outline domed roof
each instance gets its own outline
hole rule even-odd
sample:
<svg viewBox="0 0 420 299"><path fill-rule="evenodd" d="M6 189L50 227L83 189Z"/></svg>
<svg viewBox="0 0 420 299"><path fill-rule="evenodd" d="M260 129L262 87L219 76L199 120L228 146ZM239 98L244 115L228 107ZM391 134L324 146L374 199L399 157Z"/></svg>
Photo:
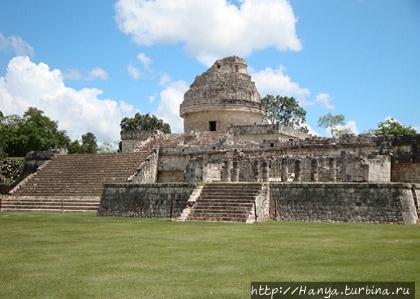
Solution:
<svg viewBox="0 0 420 299"><path fill-rule="evenodd" d="M187 113L208 110L242 110L260 112L261 98L254 83L248 74L247 65L244 59L235 56L231 56L216 61L208 70L201 75L197 76L184 96L184 100L180 107L181 117Z"/></svg>

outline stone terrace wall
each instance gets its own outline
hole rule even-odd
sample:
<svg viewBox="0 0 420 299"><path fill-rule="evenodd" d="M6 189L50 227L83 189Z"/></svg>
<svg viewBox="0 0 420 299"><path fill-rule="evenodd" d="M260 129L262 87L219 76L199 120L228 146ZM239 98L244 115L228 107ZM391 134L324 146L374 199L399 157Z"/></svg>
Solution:
<svg viewBox="0 0 420 299"><path fill-rule="evenodd" d="M354 222L387 223L398 223L415 224L418 218L417 213L414 194L420 190L420 185L415 185L404 183L389 183L383 184L361 183L270 183L270 211L271 217L277 220L306 221L331 221Z"/></svg>
<svg viewBox="0 0 420 299"><path fill-rule="evenodd" d="M146 158L135 172L135 173L128 178L127 181L131 183L135 183L139 184L144 183L155 183L157 179L157 168L159 156L159 149L155 151Z"/></svg>
<svg viewBox="0 0 420 299"><path fill-rule="evenodd" d="M124 216L148 218L173 218L178 217L186 206L187 201L195 188L194 184L174 183L166 184L105 184L100 206L98 212L98 216Z"/></svg>
<svg viewBox="0 0 420 299"><path fill-rule="evenodd" d="M392 164L392 181L395 182L411 182L420 183L420 163L403 163L396 161Z"/></svg>
<svg viewBox="0 0 420 299"><path fill-rule="evenodd" d="M122 145L121 151L124 153L131 152L133 152L135 148L140 142L144 142L145 141L150 137L154 135L158 134L156 130L148 131L139 130L137 131L120 132Z"/></svg>
<svg viewBox="0 0 420 299"><path fill-rule="evenodd" d="M265 140L275 139L279 140L286 141L290 139L305 139L310 137L310 135L281 125L249 125L245 126L234 126L229 129L229 131L233 136L235 140L249 140L258 142L262 142Z"/></svg>

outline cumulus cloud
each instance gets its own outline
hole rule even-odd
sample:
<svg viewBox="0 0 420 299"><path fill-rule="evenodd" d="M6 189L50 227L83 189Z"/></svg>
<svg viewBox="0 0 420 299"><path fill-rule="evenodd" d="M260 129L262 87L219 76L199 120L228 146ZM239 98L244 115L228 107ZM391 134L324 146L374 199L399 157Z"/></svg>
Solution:
<svg viewBox="0 0 420 299"><path fill-rule="evenodd" d="M116 21L120 30L133 38L135 42L141 45L150 45L161 43L183 44L188 52L207 65L211 64L218 58L233 54L245 56L256 50L273 47L279 50L288 50L299 51L302 47L296 32L296 18L288 0L241 0L238 7L227 0L173 0L169 1L163 0L150 1L146 0L120 0L115 4Z"/></svg>
<svg viewBox="0 0 420 299"><path fill-rule="evenodd" d="M159 84L159 85L163 86L170 82L171 81L171 77L167 74L163 74L160 79Z"/></svg>
<svg viewBox="0 0 420 299"><path fill-rule="evenodd" d="M160 101L157 109L154 114L158 117L169 123L173 132L183 132L183 121L179 114L179 109L180 105L183 100L184 93L188 90L189 87L187 83L181 80L179 81L170 82L166 87L160 94Z"/></svg>
<svg viewBox="0 0 420 299"><path fill-rule="evenodd" d="M32 57L34 53L34 50L32 46L21 38L22 37L16 36L10 36L8 37L4 36L0 31L0 51L5 52L10 52L14 54L15 55L26 55Z"/></svg>
<svg viewBox="0 0 420 299"><path fill-rule="evenodd" d="M276 69L273 69L269 67L262 70L251 73L252 78L255 82L258 90L263 97L268 94L286 96L292 96L299 100L302 105L307 104L310 93L309 89L301 87L298 83L292 81L290 77L285 74L285 68L281 66Z"/></svg>
<svg viewBox="0 0 420 299"><path fill-rule="evenodd" d="M139 53L137 56L137 60L142 63L142 64L145 69L149 69L150 67L150 65L152 61L150 57L149 57L144 53Z"/></svg>
<svg viewBox="0 0 420 299"><path fill-rule="evenodd" d="M148 99L149 103L153 103L155 101L156 97L156 95L152 95L148 97Z"/></svg>
<svg viewBox="0 0 420 299"><path fill-rule="evenodd" d="M331 102L331 96L327 93L321 93L316 96L315 103L317 103L321 105L323 107L327 109L333 109L334 107Z"/></svg>
<svg viewBox="0 0 420 299"><path fill-rule="evenodd" d="M31 61L29 57L20 56L14 58L9 62L6 75L0 78L0 110L5 114L22 114L31 105L44 111L47 116L58 121L59 128L67 131L71 138L78 138L87 131L93 132L101 143L119 140L119 123L123 117L132 115L135 111L134 107L122 101L101 98L102 91L95 88L72 89L66 86L61 71L57 69L50 69L48 65L44 63L37 64Z"/></svg>
<svg viewBox="0 0 420 299"><path fill-rule="evenodd" d="M134 79L138 80L139 78L140 80L141 74L141 73L140 69L136 67L131 64L128 64L127 69L128 74Z"/></svg>
<svg viewBox="0 0 420 299"><path fill-rule="evenodd" d="M91 70L90 71L85 73L77 69L72 69L63 73L63 78L66 80L77 80L90 81L99 79L100 80L107 80L108 76L107 72L103 69L99 67L96 67Z"/></svg>
<svg viewBox="0 0 420 299"><path fill-rule="evenodd" d="M313 99L311 99L311 93L309 89L301 86L296 82L294 82L286 73L286 69L282 66L274 69L269 67L258 71L252 69L251 74L253 82L254 81L259 92L263 97L268 94L293 97L297 99L302 106L307 107L315 105L319 105L326 109L333 109L332 100L331 96L327 93L320 93Z"/></svg>

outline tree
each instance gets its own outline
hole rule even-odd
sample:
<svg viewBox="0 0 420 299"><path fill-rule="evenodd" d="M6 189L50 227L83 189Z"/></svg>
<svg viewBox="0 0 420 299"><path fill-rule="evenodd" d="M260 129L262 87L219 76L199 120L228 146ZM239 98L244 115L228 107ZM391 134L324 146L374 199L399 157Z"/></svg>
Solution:
<svg viewBox="0 0 420 299"><path fill-rule="evenodd" d="M339 128L339 126L341 126L345 124L345 118L343 114L339 114L335 115L329 113L325 115L320 117L318 121L318 126L321 127L330 128L331 136L334 137L338 137L342 135L351 133L349 129L347 128Z"/></svg>
<svg viewBox="0 0 420 299"><path fill-rule="evenodd" d="M82 135L82 143L80 147L80 152L85 153L95 154L98 150L97 141L96 142L96 137L93 133L89 132L85 133L87 134Z"/></svg>
<svg viewBox="0 0 420 299"><path fill-rule="evenodd" d="M78 140L75 140L69 144L68 149L68 153L71 154L76 154L81 152L81 151L80 147L81 148L80 144Z"/></svg>
<svg viewBox="0 0 420 299"><path fill-rule="evenodd" d="M10 156L24 156L30 151L41 151L53 148L66 148L70 140L65 131L58 130L58 126L56 121L52 121L49 117L45 116L43 111L33 107L29 107L22 117L16 115L2 116L1 121L0 132L3 140L2 143L3 150Z"/></svg>
<svg viewBox="0 0 420 299"><path fill-rule="evenodd" d="M265 113L264 121L269 124L282 125L296 129L307 133L308 130L305 124L306 118L306 111L301 107L296 99L292 97L267 95L261 100L262 108Z"/></svg>
<svg viewBox="0 0 420 299"><path fill-rule="evenodd" d="M398 122L398 121L391 117L392 118L388 118L384 121L379 123L377 129L373 130L374 134L379 136L390 135L398 136L399 135L414 135L417 133L415 129L409 126L407 126Z"/></svg>
<svg viewBox="0 0 420 299"><path fill-rule="evenodd" d="M120 124L122 131L125 132L140 130L147 131L159 130L165 133L171 133L170 125L166 123L161 119L158 118L154 115L147 114L143 115L137 112L134 117L130 118L127 117L123 118Z"/></svg>

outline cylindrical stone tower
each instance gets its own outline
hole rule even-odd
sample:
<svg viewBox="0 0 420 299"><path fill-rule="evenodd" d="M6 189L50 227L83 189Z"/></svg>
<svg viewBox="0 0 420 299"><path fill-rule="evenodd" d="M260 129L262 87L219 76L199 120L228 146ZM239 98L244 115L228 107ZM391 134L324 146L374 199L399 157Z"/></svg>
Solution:
<svg viewBox="0 0 420 299"><path fill-rule="evenodd" d="M196 131L226 131L230 126L239 125L253 125L262 123L263 113L261 109L261 99L254 83L248 74L245 60L236 56L232 56L216 61L213 66L201 75L196 77L189 90L185 93L183 102L180 107L180 114L184 121L184 132L188 133L193 130Z"/></svg>

